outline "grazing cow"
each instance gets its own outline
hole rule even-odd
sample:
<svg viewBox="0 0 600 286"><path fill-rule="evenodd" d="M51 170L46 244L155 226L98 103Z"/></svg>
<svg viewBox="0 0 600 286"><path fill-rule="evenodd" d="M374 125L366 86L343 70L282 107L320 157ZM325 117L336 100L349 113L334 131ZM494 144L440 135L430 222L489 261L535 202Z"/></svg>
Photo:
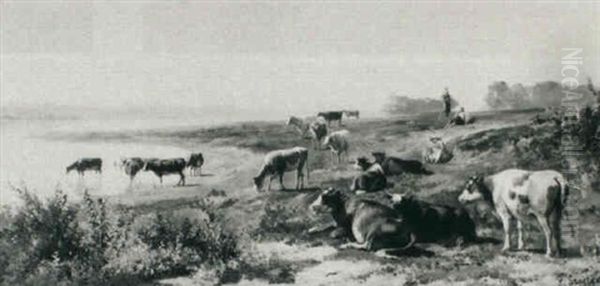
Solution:
<svg viewBox="0 0 600 286"><path fill-rule="evenodd" d="M334 156L337 156L337 160L338 164L341 163L342 154L347 156L349 147L348 139L350 132L347 130L340 130L330 134L326 136L323 142L323 148L330 149L332 156L332 161Z"/></svg>
<svg viewBox="0 0 600 286"><path fill-rule="evenodd" d="M327 121L328 125L330 125L332 121L338 121L338 126L342 126L342 119L343 111L329 111L325 112L319 112L317 115L317 117L322 117Z"/></svg>
<svg viewBox="0 0 600 286"><path fill-rule="evenodd" d="M354 118L359 119L359 111L357 110L344 110L343 113L347 118L356 117Z"/></svg>
<svg viewBox="0 0 600 286"><path fill-rule="evenodd" d="M473 201L482 200L494 207L501 219L505 233L503 251L510 250L511 220L517 219L518 241L518 249L520 250L524 248L522 229L522 222L529 214L533 214L537 219L546 237L546 255L549 257L560 253L560 222L562 209L568 195L568 187L564 178L559 172L551 170L537 171L530 171L518 169L510 169L485 177L481 175L472 176L467 182L464 190L458 198L460 202L465 203Z"/></svg>
<svg viewBox="0 0 600 286"><path fill-rule="evenodd" d="M186 166L190 168L190 176L196 176L197 174L201 174L201 167L203 166L204 162L204 158L202 153L192 153L189 158L187 162Z"/></svg>
<svg viewBox="0 0 600 286"><path fill-rule="evenodd" d="M316 121L312 122L309 126L309 130L308 131L309 135L313 142L313 148L318 149L322 140L326 135L327 137L328 129L327 124L323 118L322 117L318 117Z"/></svg>
<svg viewBox="0 0 600 286"><path fill-rule="evenodd" d="M175 158L173 159L165 159L149 160L145 161L144 168L143 166L144 171L152 171L157 177L158 175L161 185L163 181L162 178L165 175L176 174L180 174L180 179L176 185L185 185L185 176L183 172L186 166L186 161L182 158Z"/></svg>
<svg viewBox="0 0 600 286"><path fill-rule="evenodd" d="M477 237L475 224L465 209L433 204L416 199L411 195L392 194L386 193L388 198L392 201L393 208L404 218L414 226L414 231L417 242L435 242L458 238L462 238L464 242L475 242Z"/></svg>
<svg viewBox="0 0 600 286"><path fill-rule="evenodd" d="M368 161L367 158L359 157L356 162L356 167L362 171L361 174L355 177L350 187L351 191L358 193L363 192L374 192L382 190L388 187L390 187L391 183L388 184L386 177L382 168L378 163L373 163Z"/></svg>
<svg viewBox="0 0 600 286"><path fill-rule="evenodd" d="M386 206L376 202L348 196L340 191L329 188L321 193L317 199L310 205L310 209L315 213L324 208L329 210L336 224L337 229L335 231L349 236L354 242L348 243L342 246L342 248L352 248L363 249L369 251L377 251L377 253L386 255L386 252L396 248L406 249L411 247L414 243L416 238L412 231L412 227L400 216L392 209Z"/></svg>
<svg viewBox="0 0 600 286"><path fill-rule="evenodd" d="M292 126L298 131L300 135L304 135L308 132L309 128L309 124L300 118L293 116L291 116L288 120L287 124L288 126Z"/></svg>
<svg viewBox="0 0 600 286"><path fill-rule="evenodd" d="M375 162L379 163L382 167L384 171L387 176L398 175L405 173L420 174L430 175L434 173L426 169L422 163L416 160L404 160L400 158L396 157L387 157L385 152L373 152L372 154L375 159Z"/></svg>
<svg viewBox="0 0 600 286"><path fill-rule="evenodd" d="M81 158L73 163L67 167L66 168L66 173L68 174L71 170L76 170L80 176L84 176L84 172L90 170L96 171L97 173L101 173L102 171L102 160L99 158Z"/></svg>
<svg viewBox="0 0 600 286"><path fill-rule="evenodd" d="M281 188L285 190L286 189L283 183L283 176L285 172L296 171L296 189L298 190L304 187L304 176L303 169L306 165L307 178L309 174L307 158L308 160L308 150L303 147L293 147L295 148L272 151L265 156L263 165L257 176L253 178L255 187L258 192L262 191L264 179L269 176L268 190L271 191L271 183L274 177L278 175Z"/></svg>

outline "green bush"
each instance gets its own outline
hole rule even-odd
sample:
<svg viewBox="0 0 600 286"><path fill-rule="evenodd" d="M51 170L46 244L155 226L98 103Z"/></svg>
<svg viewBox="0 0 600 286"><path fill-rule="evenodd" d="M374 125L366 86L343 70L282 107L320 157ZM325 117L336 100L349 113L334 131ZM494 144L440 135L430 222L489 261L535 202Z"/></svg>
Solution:
<svg viewBox="0 0 600 286"><path fill-rule="evenodd" d="M211 210L198 209L185 212L162 212L136 216L126 210L115 210L101 198L93 198L86 193L81 203L71 203L60 190L52 197L44 201L26 190L17 190L24 202L14 212L2 211L0 218L0 285L80 285L137 284L143 281L174 275L190 274L201 266L221 265L240 256L240 248L236 237L226 232L211 219ZM200 208L210 208L206 204Z"/></svg>

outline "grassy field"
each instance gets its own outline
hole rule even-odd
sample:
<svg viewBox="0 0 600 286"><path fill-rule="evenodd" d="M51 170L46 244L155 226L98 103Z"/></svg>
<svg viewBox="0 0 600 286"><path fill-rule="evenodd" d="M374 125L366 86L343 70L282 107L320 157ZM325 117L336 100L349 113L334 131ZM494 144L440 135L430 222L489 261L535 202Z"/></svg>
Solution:
<svg viewBox="0 0 600 286"><path fill-rule="evenodd" d="M366 252L336 249L342 240L329 238L327 234L310 235L306 232L310 227L330 221L328 216L317 216L307 211L307 207L318 195L317 190L331 186L346 190L356 172L349 161L339 165L333 163L327 151L309 149L310 187L301 191L273 191L269 193L257 193L252 189L251 180L258 170L265 152L295 146L311 147L310 143L282 122L249 122L209 128L189 128L174 130L73 134L58 134L56 138L81 141L92 140L109 141L114 140L172 145L194 151L201 150L207 159L206 176L190 178L190 186L178 188L168 187L146 190L110 198L121 207L142 214L200 208L208 200L214 204L216 218L222 225L245 238L248 249L268 262L258 270L240 270L229 282L242 285L273 283L296 283L302 285L357 284L430 285L583 285L592 281L600 284L600 266L597 255L582 257L577 253L577 247L572 247L565 258L548 259L543 256L543 237L536 223L526 224L527 251L500 254L500 245L493 243L458 246L422 245L410 255L393 260L377 258ZM454 151L454 158L448 164L427 166L435 173L430 176L404 175L391 178L395 185L391 192L412 192L424 200L456 206L458 192L467 177L478 172L491 173L513 167L532 169L561 169L555 125L529 126L529 120L538 110L476 113L478 121L473 125L442 129L446 121L437 114L426 114L411 118L345 120L342 127L351 133L350 160L359 156L369 156L372 151L381 151L405 158L419 159L423 148L431 135L443 136ZM582 217L583 240L589 250L596 246L595 235L600 234L600 193L596 192L579 204ZM468 207L478 225L478 235L501 240L502 232L499 222L489 209L477 205ZM189 277L180 277L158 281L163 284L202 284L210 275L210 269L204 269ZM368 194L371 198L386 203L379 194ZM293 186L293 175L285 177L287 186Z"/></svg>

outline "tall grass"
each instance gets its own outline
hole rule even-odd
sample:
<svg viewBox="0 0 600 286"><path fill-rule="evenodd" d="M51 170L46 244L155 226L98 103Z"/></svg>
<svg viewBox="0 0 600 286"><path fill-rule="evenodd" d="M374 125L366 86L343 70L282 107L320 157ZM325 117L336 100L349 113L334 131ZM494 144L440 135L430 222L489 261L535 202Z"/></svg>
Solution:
<svg viewBox="0 0 600 286"><path fill-rule="evenodd" d="M0 217L0 285L96 285L133 284L167 276L189 274L201 267L226 264L240 256L241 251L237 237L223 230L207 213L212 211L206 206L185 212L169 211L136 216L125 210L115 210L103 198L94 198L86 193L82 202L73 204L59 189L50 199L42 200L26 190L17 189L23 202L14 212L2 211Z"/></svg>

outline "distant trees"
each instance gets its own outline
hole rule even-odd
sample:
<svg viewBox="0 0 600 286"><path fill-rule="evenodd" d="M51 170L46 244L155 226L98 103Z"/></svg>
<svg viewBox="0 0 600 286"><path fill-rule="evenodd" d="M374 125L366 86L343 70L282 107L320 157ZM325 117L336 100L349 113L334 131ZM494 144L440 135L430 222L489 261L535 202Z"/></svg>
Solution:
<svg viewBox="0 0 600 286"><path fill-rule="evenodd" d="M430 112L443 111L444 105L442 99L422 98L412 98L408 96L402 95L391 95L388 103L385 107L385 110L388 114L393 115L410 115L422 113L426 112ZM451 97L451 105L454 107L458 105L458 102Z"/></svg>
<svg viewBox="0 0 600 286"><path fill-rule="evenodd" d="M488 92L484 100L491 109L518 109L536 107L557 107L561 105L561 101L565 95L562 87L560 83L552 81L539 82L531 86L525 86L519 83L509 86L509 84L503 81L497 81L488 86ZM582 85L571 92L573 92L581 95L581 105L592 105L598 101L596 93L590 80L587 85Z"/></svg>

